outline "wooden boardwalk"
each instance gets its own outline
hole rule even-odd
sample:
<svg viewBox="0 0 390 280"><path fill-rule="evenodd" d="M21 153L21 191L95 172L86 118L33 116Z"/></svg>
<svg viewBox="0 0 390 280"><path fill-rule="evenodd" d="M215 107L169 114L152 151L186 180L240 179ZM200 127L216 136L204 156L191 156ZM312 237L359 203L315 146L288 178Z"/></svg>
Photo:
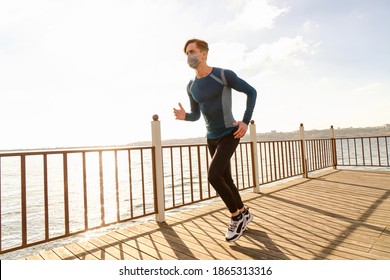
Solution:
<svg viewBox="0 0 390 280"><path fill-rule="evenodd" d="M149 222L119 229L89 240L68 245L28 257L25 259L108 260L190 259L206 260L211 259L341 259L390 259L390 172L372 171L331 170L315 175L311 175L309 179L298 179L263 190L261 194L248 193L243 196L255 218L241 238L233 243L225 242L224 236L229 220L224 206L221 202L191 210L169 215L164 223Z"/></svg>

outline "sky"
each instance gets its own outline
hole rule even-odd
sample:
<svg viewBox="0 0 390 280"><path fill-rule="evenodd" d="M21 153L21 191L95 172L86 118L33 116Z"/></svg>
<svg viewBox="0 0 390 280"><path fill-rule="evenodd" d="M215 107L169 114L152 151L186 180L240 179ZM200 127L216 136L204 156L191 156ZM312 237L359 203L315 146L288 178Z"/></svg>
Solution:
<svg viewBox="0 0 390 280"><path fill-rule="evenodd" d="M173 139L205 136L205 125L203 119L196 122L174 120L173 109L180 101L188 111L189 105L186 86L196 73L187 65L183 47L188 38L201 38L209 43L208 65L229 69L256 88L258 97L253 117L258 132L280 131L285 132L297 130L302 122L307 130L315 129L378 126L390 123L390 2L386 0L201 0L194 1L183 0L0 0L0 150L27 148L44 148L107 145L121 145L151 139L151 123L154 113L160 116L162 139ZM246 94L233 91L233 111L236 119L241 121L245 108Z"/></svg>

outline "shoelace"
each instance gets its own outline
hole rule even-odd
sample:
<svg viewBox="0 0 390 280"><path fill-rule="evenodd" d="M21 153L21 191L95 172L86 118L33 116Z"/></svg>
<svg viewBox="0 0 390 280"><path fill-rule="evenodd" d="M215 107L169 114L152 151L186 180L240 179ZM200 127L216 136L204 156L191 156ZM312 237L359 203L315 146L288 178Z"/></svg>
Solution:
<svg viewBox="0 0 390 280"><path fill-rule="evenodd" d="M230 226L229 227L229 231L233 231L237 228L239 221L233 221L232 219Z"/></svg>

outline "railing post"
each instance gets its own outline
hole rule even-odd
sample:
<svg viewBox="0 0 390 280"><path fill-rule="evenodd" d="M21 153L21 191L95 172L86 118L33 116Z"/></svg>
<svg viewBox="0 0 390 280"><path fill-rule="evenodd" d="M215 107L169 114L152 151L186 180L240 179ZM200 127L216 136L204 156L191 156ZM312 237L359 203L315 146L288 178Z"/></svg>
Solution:
<svg viewBox="0 0 390 280"><path fill-rule="evenodd" d="M330 133L332 154L333 169L337 169L337 157L336 144L334 130L333 124L330 129Z"/></svg>
<svg viewBox="0 0 390 280"><path fill-rule="evenodd" d="M308 178L307 163L306 145L305 141L304 130L304 126L302 122L300 125L300 136L301 144L302 166L303 178Z"/></svg>
<svg viewBox="0 0 390 280"><path fill-rule="evenodd" d="M154 187L154 200L156 214L155 215L156 222L165 222L165 205L164 192L163 169L162 151L161 136L161 130L160 123L158 115L153 115L153 121L151 122L152 136L153 157L154 175L153 173Z"/></svg>
<svg viewBox="0 0 390 280"><path fill-rule="evenodd" d="M25 155L21 155L20 159L21 159L21 189L21 234L22 240L21 244L23 247L27 245L28 241L27 234L27 196L26 175L26 157Z"/></svg>
<svg viewBox="0 0 390 280"><path fill-rule="evenodd" d="M250 124L250 139L252 147L252 154L251 152L252 158L253 177L254 183L254 192L259 194L260 190L259 171L258 157L257 146L257 138L256 125L253 119Z"/></svg>

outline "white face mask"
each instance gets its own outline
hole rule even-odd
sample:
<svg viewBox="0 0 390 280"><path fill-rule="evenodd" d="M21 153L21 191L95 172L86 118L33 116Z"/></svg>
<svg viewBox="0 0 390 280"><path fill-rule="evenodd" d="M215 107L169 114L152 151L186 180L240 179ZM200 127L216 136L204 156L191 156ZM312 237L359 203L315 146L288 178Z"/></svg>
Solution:
<svg viewBox="0 0 390 280"><path fill-rule="evenodd" d="M188 65L192 68L195 69L199 66L200 62L198 58L198 54L190 54L189 56L188 54L187 61Z"/></svg>

